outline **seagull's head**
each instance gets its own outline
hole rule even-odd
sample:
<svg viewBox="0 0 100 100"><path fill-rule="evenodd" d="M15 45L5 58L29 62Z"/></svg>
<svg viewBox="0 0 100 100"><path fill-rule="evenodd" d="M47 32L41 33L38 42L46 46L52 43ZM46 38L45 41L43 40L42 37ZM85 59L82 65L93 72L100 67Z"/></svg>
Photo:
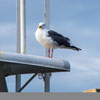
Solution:
<svg viewBox="0 0 100 100"><path fill-rule="evenodd" d="M38 28L41 29L45 29L46 27L46 25L42 22L40 22Z"/></svg>

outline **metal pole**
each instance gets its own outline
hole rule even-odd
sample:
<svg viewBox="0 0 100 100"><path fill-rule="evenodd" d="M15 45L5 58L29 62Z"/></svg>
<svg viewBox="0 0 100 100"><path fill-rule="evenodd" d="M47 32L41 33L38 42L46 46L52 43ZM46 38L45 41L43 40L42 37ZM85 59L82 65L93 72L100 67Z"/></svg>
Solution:
<svg viewBox="0 0 100 100"><path fill-rule="evenodd" d="M16 47L17 49L17 53L20 53L20 0L16 0L16 33L17 37L16 35L17 39L16 37L17 43L16 45L18 46ZM21 84L21 75L17 74L19 75L16 75L16 92L18 92L19 88L20 90Z"/></svg>
<svg viewBox="0 0 100 100"><path fill-rule="evenodd" d="M44 0L44 22L46 25L49 30L50 24L50 0ZM49 73L46 73L44 76L44 92L50 92L50 77ZM47 49L45 47L45 56L47 56Z"/></svg>
<svg viewBox="0 0 100 100"><path fill-rule="evenodd" d="M16 12L16 16L17 30L17 53L19 53L24 54L26 50L26 32L25 28L26 30L25 21L25 0L16 0L16 7L17 5ZM18 92L21 87L21 75L16 75L16 92Z"/></svg>
<svg viewBox="0 0 100 100"><path fill-rule="evenodd" d="M4 65L0 64L0 92L8 92L8 90L5 77L4 73L3 66Z"/></svg>
<svg viewBox="0 0 100 100"><path fill-rule="evenodd" d="M25 7L26 9L25 4L25 0L20 0L20 27L21 31L20 31L21 45L21 54L25 54L26 52L26 19L25 12L26 12L25 9L26 11Z"/></svg>
<svg viewBox="0 0 100 100"><path fill-rule="evenodd" d="M49 30L50 27L50 0L44 0L44 22Z"/></svg>

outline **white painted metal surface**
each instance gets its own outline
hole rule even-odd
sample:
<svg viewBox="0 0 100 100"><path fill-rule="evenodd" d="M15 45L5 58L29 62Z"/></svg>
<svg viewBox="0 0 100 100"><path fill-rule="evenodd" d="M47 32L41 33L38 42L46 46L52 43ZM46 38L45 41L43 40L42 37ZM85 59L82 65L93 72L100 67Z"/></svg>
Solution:
<svg viewBox="0 0 100 100"><path fill-rule="evenodd" d="M12 53L4 52L0 52L0 64L3 64L4 71L5 75L12 75L21 74L36 73L41 73L56 72L62 72L64 71L69 72L70 70L70 63L69 65L68 61L58 59L54 58L43 57L37 56L27 55Z"/></svg>
<svg viewBox="0 0 100 100"><path fill-rule="evenodd" d="M50 0L44 0L44 22L49 30L50 27Z"/></svg>
<svg viewBox="0 0 100 100"><path fill-rule="evenodd" d="M26 10L25 1L26 0L20 0L20 30L21 44L21 54L25 54L26 50L26 19L25 12L26 14L25 8Z"/></svg>
<svg viewBox="0 0 100 100"><path fill-rule="evenodd" d="M16 49L17 53L20 53L20 0L16 0Z"/></svg>

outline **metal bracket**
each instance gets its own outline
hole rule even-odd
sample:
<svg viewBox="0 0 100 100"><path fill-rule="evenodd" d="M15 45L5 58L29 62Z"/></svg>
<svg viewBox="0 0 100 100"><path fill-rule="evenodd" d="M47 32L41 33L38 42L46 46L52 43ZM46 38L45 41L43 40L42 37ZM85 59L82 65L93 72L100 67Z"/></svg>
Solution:
<svg viewBox="0 0 100 100"><path fill-rule="evenodd" d="M34 77L38 74L36 72L24 85L20 88L18 92L20 92L31 82L33 78L36 78Z"/></svg>

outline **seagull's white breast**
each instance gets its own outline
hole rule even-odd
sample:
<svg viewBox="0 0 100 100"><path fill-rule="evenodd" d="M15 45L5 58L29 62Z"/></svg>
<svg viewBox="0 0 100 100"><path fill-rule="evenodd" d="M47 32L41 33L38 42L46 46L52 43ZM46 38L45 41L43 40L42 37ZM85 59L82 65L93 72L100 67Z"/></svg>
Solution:
<svg viewBox="0 0 100 100"><path fill-rule="evenodd" d="M58 48L56 47L56 43L53 43L55 42L51 39L52 38L47 36L48 34L48 30L44 29L37 29L35 35L38 42L47 48Z"/></svg>

